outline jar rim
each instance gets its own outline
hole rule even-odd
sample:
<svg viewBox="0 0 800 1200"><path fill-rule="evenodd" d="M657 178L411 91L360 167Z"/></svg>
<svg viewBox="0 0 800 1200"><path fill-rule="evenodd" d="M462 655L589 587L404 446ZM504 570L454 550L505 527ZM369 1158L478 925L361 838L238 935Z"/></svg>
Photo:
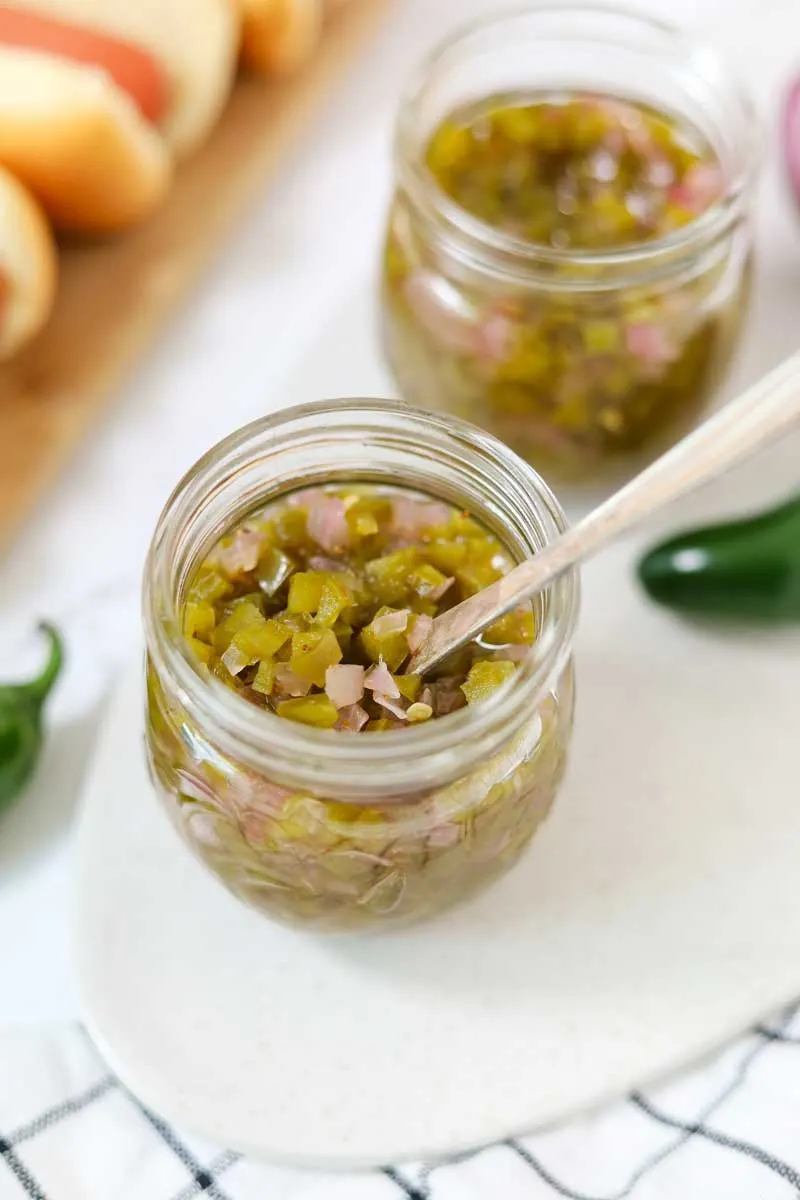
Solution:
<svg viewBox="0 0 800 1200"><path fill-rule="evenodd" d="M760 120L747 90L726 60L710 42L673 23L626 5L600 0L532 0L523 7L518 6L472 20L444 37L420 62L401 97L395 133L395 153L400 181L415 203L441 223L452 238L461 238L477 255L482 250L531 270L571 267L588 273L597 268L645 270L654 276L672 271L701 247L714 246L745 214L761 165ZM661 237L635 242L617 248L577 249L546 246L498 229L471 214L440 189L426 165L405 151L413 142L414 121L429 78L450 54L466 46L475 35L540 16L574 17L582 14L626 20L632 27L656 35L691 63L709 63L729 86L740 108L743 125L741 140L741 167L728 181L724 194L693 220ZM607 286L592 277L561 279L548 276L548 287L592 289Z"/></svg>
<svg viewBox="0 0 800 1200"><path fill-rule="evenodd" d="M251 704L213 677L202 677L180 632L180 588L224 526L194 545L187 557L186 529L198 521L204 504L218 504L248 469L272 456L277 464L292 437L330 438L333 432L359 434L363 446L367 429L376 437L394 433L412 453L425 437L436 450L451 443L466 464L470 455L490 465L495 487L503 475L516 502L523 496L540 517L547 538L557 537L566 527L566 518L552 491L533 469L496 438L465 422L392 400L344 399L291 407L248 424L216 444L186 472L173 491L159 518L148 555L143 588L143 613L147 646L159 674L166 673L180 704L200 728L213 724L215 747L258 771L322 787L323 776L334 775L357 803L359 794L374 797L377 779L396 771L394 790L411 794L439 781L447 762L463 774L465 760L479 761L503 744L563 670L570 655L579 602L579 582L575 569L567 573L545 592L545 617L531 655L520 664L511 681L490 701L408 729L383 731L379 737L347 736L290 722ZM310 484L306 475L279 491L283 497ZM233 513L227 527L244 517Z"/></svg>

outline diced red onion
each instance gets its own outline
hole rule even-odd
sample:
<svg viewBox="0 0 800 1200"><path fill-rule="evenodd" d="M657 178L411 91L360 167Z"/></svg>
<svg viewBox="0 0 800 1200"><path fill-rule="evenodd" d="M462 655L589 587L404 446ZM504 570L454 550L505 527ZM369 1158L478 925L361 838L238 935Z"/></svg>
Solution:
<svg viewBox="0 0 800 1200"><path fill-rule="evenodd" d="M800 203L800 79L797 79L792 85L787 96L783 116L783 148L786 165L790 181L796 198Z"/></svg>
<svg viewBox="0 0 800 1200"><path fill-rule="evenodd" d="M400 537L411 539L416 539L432 527L447 524L452 511L444 504L436 501L421 501L402 496L394 499L392 505L392 531Z"/></svg>
<svg viewBox="0 0 800 1200"><path fill-rule="evenodd" d="M422 505L419 501L406 497L401 496L394 499L392 503L392 531L400 536L412 538L416 537L420 532L422 524Z"/></svg>
<svg viewBox="0 0 800 1200"><path fill-rule="evenodd" d="M350 534L346 518L346 508L341 498L318 493L309 505L307 527L309 535L330 555L349 546Z"/></svg>
<svg viewBox="0 0 800 1200"><path fill-rule="evenodd" d="M374 692L374 699L380 706L384 708L401 721L407 720L406 710L401 701L391 696L383 694L379 692Z"/></svg>
<svg viewBox="0 0 800 1200"><path fill-rule="evenodd" d="M367 673L364 682L365 687L373 692L376 699L379 693L386 697L393 698L399 698L401 694L385 662L381 659L378 664L371 667Z"/></svg>
<svg viewBox="0 0 800 1200"><path fill-rule="evenodd" d="M336 559L321 555L315 555L308 558L308 568L313 571L322 572L342 572L348 569L346 563Z"/></svg>
<svg viewBox="0 0 800 1200"><path fill-rule="evenodd" d="M417 614L407 634L407 642L412 653L416 653L420 649L429 636L433 626L433 618L426 614Z"/></svg>
<svg viewBox="0 0 800 1200"><path fill-rule="evenodd" d="M296 793L289 789L272 782L262 777L253 775L249 781L249 806L251 810L273 817L281 813L287 800Z"/></svg>
<svg viewBox="0 0 800 1200"><path fill-rule="evenodd" d="M359 732L369 720L369 714L357 703L344 708L340 710L339 717L335 727L338 730L342 731Z"/></svg>
<svg viewBox="0 0 800 1200"><path fill-rule="evenodd" d="M500 659L507 660L519 663L525 661L531 653L532 649L532 645L522 644L507 644L493 657Z"/></svg>
<svg viewBox="0 0 800 1200"><path fill-rule="evenodd" d="M501 362L508 356L513 339L514 327L510 319L502 313L496 312L489 314L479 325L477 331L476 349L479 357L490 362Z"/></svg>
<svg viewBox="0 0 800 1200"><path fill-rule="evenodd" d="M372 624L372 630L377 638L383 638L396 633L401 633L406 630L410 613L410 609L403 609L394 612L390 612L375 618Z"/></svg>
<svg viewBox="0 0 800 1200"><path fill-rule="evenodd" d="M286 696L295 698L304 696L308 694L312 686L311 682L303 678L290 669L289 664L283 663L276 668L275 681L275 687L276 691Z"/></svg>
<svg viewBox="0 0 800 1200"><path fill-rule="evenodd" d="M364 690L365 670L363 666L352 664L339 664L327 668L325 678L325 692L333 704L339 709L358 704L363 696Z"/></svg>
<svg viewBox="0 0 800 1200"><path fill-rule="evenodd" d="M183 769L179 769L175 772L181 782L180 791L191 798L216 806L217 802L217 797L215 792L205 780L199 779Z"/></svg>
<svg viewBox="0 0 800 1200"><path fill-rule="evenodd" d="M431 847L440 848L446 848L455 844L459 839L459 829L457 825L453 823L444 823L432 828L427 837L427 842Z"/></svg>
<svg viewBox="0 0 800 1200"><path fill-rule="evenodd" d="M671 361L675 358L676 350L674 343L667 330L662 325L645 322L628 325L625 330L625 338L628 351L636 358L648 365L660 365Z"/></svg>
<svg viewBox="0 0 800 1200"><path fill-rule="evenodd" d="M242 832L249 842L257 844L263 841L267 824L267 818L264 814L251 810L247 810L239 817L239 822Z"/></svg>
<svg viewBox="0 0 800 1200"><path fill-rule="evenodd" d="M250 656L244 653L232 642L228 648L221 657L221 661L231 675L238 676L251 662Z"/></svg>
<svg viewBox="0 0 800 1200"><path fill-rule="evenodd" d="M319 487L310 487L297 491L289 496L286 502L289 507L306 507L317 501L320 496L325 494Z"/></svg>
<svg viewBox="0 0 800 1200"><path fill-rule="evenodd" d="M724 180L720 165L713 163L695 163L686 173L683 179L671 187L668 194L671 202L697 215L709 208L719 197L723 190Z"/></svg>
<svg viewBox="0 0 800 1200"><path fill-rule="evenodd" d="M231 545L221 550L218 556L219 562L223 569L232 575L249 572L255 569L259 559L263 545L263 539L262 535L253 530L244 528L237 531L232 541Z"/></svg>

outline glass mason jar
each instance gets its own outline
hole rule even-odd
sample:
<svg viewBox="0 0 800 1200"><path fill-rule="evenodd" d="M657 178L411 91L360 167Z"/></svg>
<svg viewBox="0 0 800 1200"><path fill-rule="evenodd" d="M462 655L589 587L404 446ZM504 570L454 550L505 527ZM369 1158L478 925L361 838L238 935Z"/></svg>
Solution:
<svg viewBox="0 0 800 1200"><path fill-rule="evenodd" d="M237 897L270 916L311 928L342 930L409 922L439 911L503 874L517 859L552 806L564 770L573 714L571 646L578 608L578 578L568 575L536 600L537 642L508 684L490 701L405 730L354 735L295 724L250 704L204 670L189 652L180 631L180 603L195 569L221 535L266 505L308 486L345 482L409 488L461 506L499 537L516 560L535 553L564 529L564 517L555 499L534 471L496 440L460 422L386 401L350 400L298 407L250 425L217 445L181 480L158 521L146 568L144 602L147 655L146 743L152 778L176 829L205 864Z"/></svg>
<svg viewBox="0 0 800 1200"><path fill-rule="evenodd" d="M521 11L476 24L442 46L425 62L402 103L396 128L396 189L389 217L383 268L382 337L385 355L405 400L443 408L488 429L547 474L578 481L656 453L687 430L703 409L732 357L746 308L752 239L751 211L758 164L758 127L749 103L714 52L668 25L617 7L534 2ZM642 103L703 137L718 159L724 190L704 213L669 234L614 249L583 251L533 243L491 226L470 214L440 189L424 158L430 137L447 117L494 97L562 96L589 93Z"/></svg>

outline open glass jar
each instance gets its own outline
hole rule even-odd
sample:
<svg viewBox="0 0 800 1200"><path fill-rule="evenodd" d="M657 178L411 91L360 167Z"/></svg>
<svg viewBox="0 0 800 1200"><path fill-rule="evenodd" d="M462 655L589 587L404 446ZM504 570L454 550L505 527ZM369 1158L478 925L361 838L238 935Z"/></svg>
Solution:
<svg viewBox="0 0 800 1200"><path fill-rule="evenodd" d="M475 25L436 50L413 81L399 111L395 149L396 188L389 219L383 267L382 335L385 354L403 396L412 403L433 404L491 430L544 473L578 480L661 451L696 420L730 361L746 307L751 249L751 210L758 163L758 127L749 103L714 52L671 27L620 7L546 2ZM538 218L548 210L558 228Z"/></svg>
<svg viewBox="0 0 800 1200"><path fill-rule="evenodd" d="M178 485L159 520L147 563L144 590L148 690L146 741L152 777L172 820L186 842L235 895L270 916L312 928L342 930L414 921L451 905L505 872L519 856L550 809L562 776L571 732L573 704L571 645L578 609L578 578L568 574L536 601L537 639L509 682L489 701L403 731L351 734L297 725L253 706L213 677L191 653L181 631L181 601L199 563L221 536L272 502L313 486L346 483L405 488L463 507L501 541L516 561L537 552L564 529L563 514L551 493L532 469L496 440L460 422L383 401L353 400L298 407L247 427L213 448Z"/></svg>

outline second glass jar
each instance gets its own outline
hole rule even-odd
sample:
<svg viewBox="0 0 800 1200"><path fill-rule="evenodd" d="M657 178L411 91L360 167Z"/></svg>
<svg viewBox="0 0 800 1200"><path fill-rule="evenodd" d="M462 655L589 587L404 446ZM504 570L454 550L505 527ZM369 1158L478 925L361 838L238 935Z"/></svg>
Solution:
<svg viewBox="0 0 800 1200"><path fill-rule="evenodd" d="M730 362L746 307L752 248L751 209L757 170L757 123L747 100L714 53L667 25L612 7L544 3L476 25L437 50L424 66L401 107L396 136L396 191L390 212L383 266L382 333L385 354L404 397L414 403L436 405L489 429L546 474L577 481L657 453L693 425ZM719 194L696 218L660 236L586 250L534 242L477 218L441 189L428 160L431 139L446 121L493 97L502 107L542 97L562 105L572 96L597 97L637 104L673 123L679 145L682 130L693 132L712 152L722 180Z"/></svg>

